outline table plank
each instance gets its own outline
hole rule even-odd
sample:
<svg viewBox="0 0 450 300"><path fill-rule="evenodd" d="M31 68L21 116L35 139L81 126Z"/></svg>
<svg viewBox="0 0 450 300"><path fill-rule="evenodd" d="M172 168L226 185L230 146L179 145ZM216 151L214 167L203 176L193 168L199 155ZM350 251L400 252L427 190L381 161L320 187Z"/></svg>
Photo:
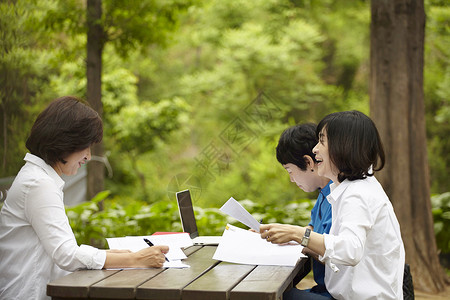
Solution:
<svg viewBox="0 0 450 300"><path fill-rule="evenodd" d="M135 291L138 286L157 275L166 270L159 268L152 269L125 269L91 286L89 292L89 298L110 299L135 299Z"/></svg>
<svg viewBox="0 0 450 300"><path fill-rule="evenodd" d="M297 263L295 267L273 266L257 266L247 277L234 287L230 294L230 300L270 300L281 299L283 293L289 286L292 282L295 276L303 267L307 258L302 258Z"/></svg>
<svg viewBox="0 0 450 300"><path fill-rule="evenodd" d="M183 249L183 253L184 252L186 256L190 256L193 253L201 249L202 248L204 247L202 246L197 245L193 245Z"/></svg>
<svg viewBox="0 0 450 300"><path fill-rule="evenodd" d="M203 246L202 248L190 255L187 259L183 260L183 263L190 265L190 268L180 269L168 269L164 272L146 282L137 288L136 293L136 299L181 299L181 292L183 288L214 266L220 262L216 261L212 257L216 249L216 246Z"/></svg>
<svg viewBox="0 0 450 300"><path fill-rule="evenodd" d="M229 294L232 288L235 286L257 266L251 265L234 264L225 262L221 262L201 277L186 287L182 292L182 300L202 300L215 299L219 300L221 299L225 300L229 299Z"/></svg>
<svg viewBox="0 0 450 300"><path fill-rule="evenodd" d="M81 270L58 279L48 283L47 288L47 295L54 297L65 298L63 297L74 298L88 298L89 290L90 286L120 271L117 270Z"/></svg>
<svg viewBox="0 0 450 300"><path fill-rule="evenodd" d="M90 288L89 295L91 298L106 299L135 299L137 287L165 270L166 269L125 269L95 284ZM182 250L188 256L202 248L201 246L192 246Z"/></svg>

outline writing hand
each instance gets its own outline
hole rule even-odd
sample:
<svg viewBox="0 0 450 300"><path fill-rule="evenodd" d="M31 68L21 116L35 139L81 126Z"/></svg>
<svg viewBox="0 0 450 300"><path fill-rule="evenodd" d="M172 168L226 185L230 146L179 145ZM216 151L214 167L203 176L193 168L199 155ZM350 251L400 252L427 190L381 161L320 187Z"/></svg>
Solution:
<svg viewBox="0 0 450 300"><path fill-rule="evenodd" d="M165 254L169 251L169 247L167 246L160 245L158 246L154 246L146 248L143 249L135 253L136 257L136 263L141 267L162 267L166 259Z"/></svg>

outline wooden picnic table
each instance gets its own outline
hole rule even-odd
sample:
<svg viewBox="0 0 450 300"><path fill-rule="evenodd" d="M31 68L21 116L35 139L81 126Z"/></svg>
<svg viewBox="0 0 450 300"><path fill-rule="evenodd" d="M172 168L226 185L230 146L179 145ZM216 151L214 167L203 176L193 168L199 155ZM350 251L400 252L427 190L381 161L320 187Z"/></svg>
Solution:
<svg viewBox="0 0 450 300"><path fill-rule="evenodd" d="M47 294L54 299L142 299L190 299L194 300L211 299L243 299L247 300L256 299L281 299L284 291L292 286L292 281L294 277L304 265L306 259L299 259L295 267L275 266L262 266L227 263L212 259L217 246L193 246L184 250L188 258L182 261L191 268L177 269L173 268L161 269L87 270L82 270L74 272L66 276L51 282L47 286Z"/></svg>

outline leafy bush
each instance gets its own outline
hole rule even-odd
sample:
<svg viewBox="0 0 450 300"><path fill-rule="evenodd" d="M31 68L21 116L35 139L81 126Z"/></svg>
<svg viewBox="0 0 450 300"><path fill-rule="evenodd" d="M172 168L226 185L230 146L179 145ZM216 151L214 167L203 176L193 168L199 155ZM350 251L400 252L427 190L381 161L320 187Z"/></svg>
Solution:
<svg viewBox="0 0 450 300"><path fill-rule="evenodd" d="M175 201L159 201L149 205L147 202L117 197L109 198L110 192L105 190L90 201L67 209L67 214L76 238L79 244L89 244L101 248L108 248L105 238L132 235L150 235L157 231L166 231L181 232L182 229L177 206ZM261 220L265 223L280 223L295 224L304 226L308 224L310 217L310 213L315 201L308 199L301 199L297 201L278 203L258 203L248 199L239 201L257 220ZM437 245L442 253L450 253L450 192L431 196ZM221 235L227 223L244 228L245 226L234 219L220 212L218 208L202 208L195 205L194 209L200 235ZM100 202L104 208L100 211Z"/></svg>
<svg viewBox="0 0 450 300"><path fill-rule="evenodd" d="M450 192L446 192L446 193L435 195L431 197L432 209L434 220L434 227L436 238L437 245L441 252L442 253L450 254Z"/></svg>
<svg viewBox="0 0 450 300"><path fill-rule="evenodd" d="M117 198L107 199L110 193L109 191L104 191L88 202L67 209L67 214L76 238L79 244L89 244L101 248L108 248L105 238L132 235L150 235L157 231L166 231L181 232L182 228L176 203L171 201L160 201L150 205L146 202L129 199ZM304 199L297 202L291 202L284 205L259 204L247 199L239 202L258 220L262 219L264 223L271 223L275 222L307 225L314 202L308 199ZM246 227L232 218L223 214L216 208L206 208L194 207L198 228L201 235L221 235L227 223L242 227ZM100 202L105 207L100 211Z"/></svg>

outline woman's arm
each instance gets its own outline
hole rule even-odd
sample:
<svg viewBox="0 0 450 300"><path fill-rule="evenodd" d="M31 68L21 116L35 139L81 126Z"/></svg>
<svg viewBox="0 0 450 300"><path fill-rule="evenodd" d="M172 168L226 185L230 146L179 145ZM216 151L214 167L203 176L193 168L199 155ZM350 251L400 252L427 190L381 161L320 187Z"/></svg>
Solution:
<svg viewBox="0 0 450 300"><path fill-rule="evenodd" d="M305 247L302 249L302 253L308 256L309 256L323 264L323 262L319 260L319 254L318 254L307 247ZM314 227L311 225L309 225L304 228L309 228L313 233Z"/></svg>
<svg viewBox="0 0 450 300"><path fill-rule="evenodd" d="M165 261L165 257L164 254L168 252L169 249L168 246L155 246L151 247L145 248L137 252L131 252L117 251L115 250L106 252L106 260L103 268L109 268L132 267L162 267Z"/></svg>
<svg viewBox="0 0 450 300"><path fill-rule="evenodd" d="M286 243L290 241L295 241L300 243L305 233L306 227L284 224L266 224L260 226L261 237L273 243L279 244ZM325 252L325 247L323 235L311 231L308 247L309 249L322 256Z"/></svg>
<svg viewBox="0 0 450 300"><path fill-rule="evenodd" d="M80 269L95 269L121 267L161 267L164 262L164 253L168 252L168 246L160 246L148 247L135 253L124 253L120 251L106 251L97 249L86 245L78 246L66 215L63 202L63 195L50 180L41 179L40 181L33 181L30 191L30 196L27 200L25 206L25 214L45 250L57 265L64 270L73 271Z"/></svg>

